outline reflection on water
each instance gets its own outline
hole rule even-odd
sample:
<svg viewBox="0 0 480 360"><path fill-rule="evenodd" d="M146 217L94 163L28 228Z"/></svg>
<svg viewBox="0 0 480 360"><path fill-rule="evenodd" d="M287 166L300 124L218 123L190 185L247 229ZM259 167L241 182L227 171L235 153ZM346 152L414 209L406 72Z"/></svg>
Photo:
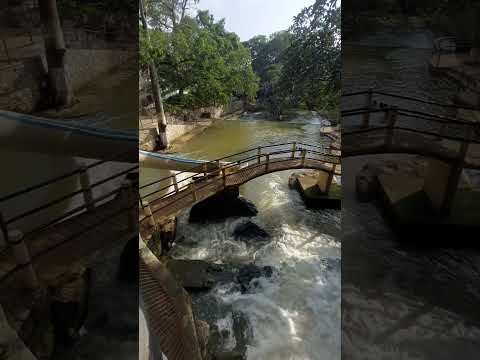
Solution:
<svg viewBox="0 0 480 360"><path fill-rule="evenodd" d="M270 233L271 239L267 242L248 245L233 238L232 234L236 226L247 220L242 218L200 225L188 223L188 212L184 212L179 218L178 242L173 251L174 257L237 264L252 262L259 265L272 265L277 270L272 279L262 278L258 287L251 293L242 294L238 288L231 284L218 286L204 295L194 295L194 305L201 317L223 330L223 349L246 348L249 359L281 360L286 359L340 359L340 353L340 212L335 210L315 211L306 209L298 193L288 188L288 178L291 171L270 174L256 179L240 187L242 194L255 203L260 213L252 220ZM315 118L301 118L290 123L255 120L248 118L218 122L199 136L186 143L179 143L172 149L182 156L200 159L210 159L262 145L294 141L309 143L321 143L320 127L323 122ZM160 176L161 171L141 168L141 180L144 183Z"/></svg>
<svg viewBox="0 0 480 360"><path fill-rule="evenodd" d="M342 256L345 260L342 266L343 330L343 350L347 358L374 358L397 359L452 359L454 354L464 359L477 359L480 348L478 341L480 318L478 307L480 291L476 284L480 283L480 256L475 251L442 249L419 252L403 248L389 228L377 208L372 204L359 203L355 197L355 175L369 159L391 159L393 156L380 156L343 159L343 178L344 196L342 204ZM345 46L343 54L343 88L346 93L371 88L397 94L449 103L458 89L456 84L447 79L433 76L429 73L427 63L432 51L422 46L414 48L372 47L371 41L367 46ZM442 113L440 109L427 105L416 105L415 110L438 113ZM350 98L341 103L344 108L358 106ZM412 108L411 102L399 101L396 105ZM405 39L404 44L411 45L410 39Z"/></svg>

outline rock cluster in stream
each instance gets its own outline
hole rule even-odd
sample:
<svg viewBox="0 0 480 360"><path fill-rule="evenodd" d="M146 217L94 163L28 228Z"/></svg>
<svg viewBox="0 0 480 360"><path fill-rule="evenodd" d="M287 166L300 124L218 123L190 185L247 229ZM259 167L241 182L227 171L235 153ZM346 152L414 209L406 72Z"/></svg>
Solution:
<svg viewBox="0 0 480 360"><path fill-rule="evenodd" d="M233 235L236 240L243 241L248 244L253 243L260 241L266 241L270 237L269 233L252 221L248 221L239 225L233 230Z"/></svg>
<svg viewBox="0 0 480 360"><path fill-rule="evenodd" d="M233 282L239 285L241 292L245 293L258 287L258 281L252 281L262 277L271 278L274 272L274 268L270 266L263 267L252 264L243 265L237 268L230 265L223 265L211 263L201 260L180 260L168 258L164 258L163 260L170 271L181 285L185 288L191 291L207 290L219 283Z"/></svg>
<svg viewBox="0 0 480 360"><path fill-rule="evenodd" d="M189 221L193 223L199 223L209 221L221 221L231 217L251 217L257 215L258 211L252 202L240 196L238 187L230 187L196 204L191 208Z"/></svg>

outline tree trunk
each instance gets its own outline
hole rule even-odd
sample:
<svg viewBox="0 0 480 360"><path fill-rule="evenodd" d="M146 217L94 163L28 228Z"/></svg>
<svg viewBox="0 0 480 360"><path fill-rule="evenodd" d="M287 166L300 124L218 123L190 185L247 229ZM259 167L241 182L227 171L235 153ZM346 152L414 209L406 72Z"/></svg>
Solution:
<svg viewBox="0 0 480 360"><path fill-rule="evenodd" d="M57 7L56 0L40 0L39 3L42 22L46 32L45 39L45 45L48 68L49 91L52 97L52 105L57 107L70 106L73 101L73 90L67 73L65 69L65 59L66 47Z"/></svg>
<svg viewBox="0 0 480 360"><path fill-rule="evenodd" d="M157 136L158 134L157 148L162 149L166 148L168 145L168 141L166 135L166 128L167 124L163 106L163 102L161 92L159 85L158 76L155 64L152 60L149 65L149 71L154 99L157 118L160 114L160 121L157 121ZM145 11L143 0L140 0L140 15L142 23L142 26L145 31L147 36L147 40L149 41L149 37Z"/></svg>

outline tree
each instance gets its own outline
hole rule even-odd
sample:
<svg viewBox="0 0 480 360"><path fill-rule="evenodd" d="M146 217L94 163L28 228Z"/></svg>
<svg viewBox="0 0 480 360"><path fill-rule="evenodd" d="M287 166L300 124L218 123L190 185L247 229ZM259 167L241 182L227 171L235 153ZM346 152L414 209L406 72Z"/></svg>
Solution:
<svg viewBox="0 0 480 360"><path fill-rule="evenodd" d="M159 114L161 121L157 123L157 134L159 138L158 144L160 148L166 148L168 145L168 140L166 134L166 129L167 123L165 113L164 114L163 102L159 85L157 70L153 59L149 59L148 63L149 67L149 72L151 81L151 85L153 92L156 111L157 115ZM146 19L145 8L142 0L140 0L140 17L142 24L143 28L144 38L147 44L151 43L149 42L149 32Z"/></svg>
<svg viewBox="0 0 480 360"><path fill-rule="evenodd" d="M144 46L145 41L141 40L141 61L153 59L157 68L161 88L178 95L169 97L168 103L173 106L192 109L208 106L215 106L228 103L233 95L245 99L254 99L257 89L257 79L252 70L250 53L247 48L243 46L236 34L227 32L222 21L217 21L206 11L200 11L195 18L187 16L170 31L164 31L156 30L151 32L151 41L157 45L148 48Z"/></svg>
<svg viewBox="0 0 480 360"><path fill-rule="evenodd" d="M157 30L170 31L177 27L184 19L187 15L187 12L195 5L199 3L199 0L145 0L145 5L148 16L148 22L151 27Z"/></svg>
<svg viewBox="0 0 480 360"><path fill-rule="evenodd" d="M340 8L336 6L336 1L328 0L317 0L313 5L304 9L295 17L293 25L290 30L292 35L292 43L284 55L282 76L280 80L280 87L285 95L293 99L298 99L310 109L337 106L339 100L338 95L341 85L341 68L340 25L341 19Z"/></svg>
<svg viewBox="0 0 480 360"><path fill-rule="evenodd" d="M56 0L40 0L39 3L41 18L45 31L45 42L46 56L48 67L49 90L52 98L52 105L58 107L71 105L73 101L73 90L65 69L65 57L66 49L63 32L60 21Z"/></svg>

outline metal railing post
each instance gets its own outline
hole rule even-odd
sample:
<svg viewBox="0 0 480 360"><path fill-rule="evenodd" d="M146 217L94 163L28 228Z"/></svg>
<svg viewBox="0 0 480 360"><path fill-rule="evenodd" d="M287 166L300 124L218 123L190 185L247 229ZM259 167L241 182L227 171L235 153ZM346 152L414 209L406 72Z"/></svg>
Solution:
<svg viewBox="0 0 480 360"><path fill-rule="evenodd" d="M269 166L270 154L266 154L266 156L265 154L266 158L265 171L268 171Z"/></svg>
<svg viewBox="0 0 480 360"><path fill-rule="evenodd" d="M193 180L190 185L191 191L193 198L194 202L196 202L198 198L197 197L196 189L195 184L195 183Z"/></svg>
<svg viewBox="0 0 480 360"><path fill-rule="evenodd" d="M25 267L24 270L21 271L23 280L26 286L31 289L34 289L38 287L38 280L37 275L33 267L29 251L24 241L24 237L22 232L18 230L11 230L8 234L8 244L11 246L15 260L17 265Z"/></svg>
<svg viewBox="0 0 480 360"><path fill-rule="evenodd" d="M206 161L203 165L204 175L204 177L207 177L208 171L208 164Z"/></svg>
<svg viewBox="0 0 480 360"><path fill-rule="evenodd" d="M156 222L154 217L149 203L147 202L149 201L144 201L143 204L143 208L146 216L149 218L148 221L152 227L156 228Z"/></svg>
<svg viewBox="0 0 480 360"><path fill-rule="evenodd" d="M223 168L221 169L222 175L223 186L225 189L226 185L226 172L225 168Z"/></svg>
<svg viewBox="0 0 480 360"><path fill-rule="evenodd" d="M7 59L8 64L12 63L11 62L10 55L9 57L8 47L5 39L3 39L3 41L5 52Z"/></svg>
<svg viewBox="0 0 480 360"><path fill-rule="evenodd" d="M261 163L262 149L261 147L258 147L257 153L258 163L259 164Z"/></svg>
<svg viewBox="0 0 480 360"><path fill-rule="evenodd" d="M301 166L304 166L305 165L306 157L306 153L307 153L306 149L302 149L301 156Z"/></svg>
<svg viewBox="0 0 480 360"><path fill-rule="evenodd" d="M398 112L396 108L391 108L393 109L388 109L386 113L387 123L388 128L387 129L386 138L386 142L385 144L387 148L391 147L393 143L393 133L396 120L398 114L396 113Z"/></svg>
<svg viewBox="0 0 480 360"><path fill-rule="evenodd" d="M81 188L83 192L83 196L86 207L88 211L92 211L96 208L95 207L91 185L90 180L88 176L88 168L84 165L80 168L80 172L79 176Z"/></svg>
<svg viewBox="0 0 480 360"><path fill-rule="evenodd" d="M292 156L291 154L292 161L295 157L296 147L296 142L293 142L292 151Z"/></svg>
<svg viewBox="0 0 480 360"><path fill-rule="evenodd" d="M373 90L371 89L369 89L366 95L366 97L365 108L369 110L371 109L372 102L373 96ZM370 113L369 111L364 114L363 115L362 122L362 126L363 128L367 128L369 127Z"/></svg>
<svg viewBox="0 0 480 360"><path fill-rule="evenodd" d="M178 193L179 189L178 187L178 183L176 177L176 175L173 175L173 185L176 193Z"/></svg>

